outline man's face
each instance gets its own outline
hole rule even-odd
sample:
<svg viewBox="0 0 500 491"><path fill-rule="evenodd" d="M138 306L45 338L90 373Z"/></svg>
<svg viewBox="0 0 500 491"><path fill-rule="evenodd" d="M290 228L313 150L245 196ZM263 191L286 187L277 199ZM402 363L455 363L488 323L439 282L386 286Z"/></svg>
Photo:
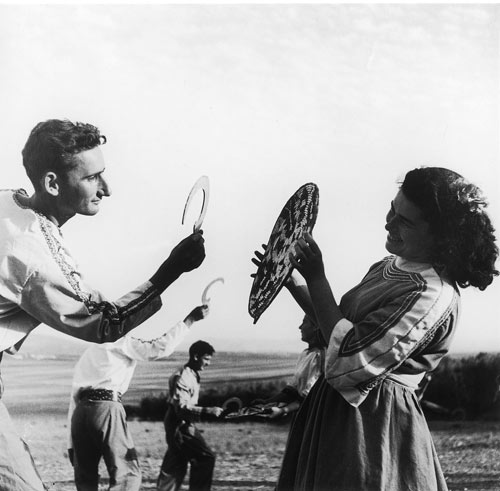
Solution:
<svg viewBox="0 0 500 491"><path fill-rule="evenodd" d="M111 190L103 175L105 168L104 159L100 147L98 147L78 153L74 157L76 165L63 176L60 181L60 208L62 213L69 216L77 214L86 215L95 215L99 210L99 206L103 197L111 195Z"/></svg>
<svg viewBox="0 0 500 491"><path fill-rule="evenodd" d="M194 355L194 363L193 363L195 370L199 371L203 371L205 367L209 366L211 362L212 356L213 355L205 354L201 356L197 355Z"/></svg>

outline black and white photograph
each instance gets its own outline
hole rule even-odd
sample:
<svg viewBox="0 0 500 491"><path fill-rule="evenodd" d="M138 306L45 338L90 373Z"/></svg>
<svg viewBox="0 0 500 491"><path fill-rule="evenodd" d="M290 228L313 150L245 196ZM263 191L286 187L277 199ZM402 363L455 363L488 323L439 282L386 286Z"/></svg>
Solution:
<svg viewBox="0 0 500 491"><path fill-rule="evenodd" d="M487 491L500 490L500 286L498 257L500 214L500 3L266 3L0 2L0 32L2 168L0 202L0 491Z"/></svg>

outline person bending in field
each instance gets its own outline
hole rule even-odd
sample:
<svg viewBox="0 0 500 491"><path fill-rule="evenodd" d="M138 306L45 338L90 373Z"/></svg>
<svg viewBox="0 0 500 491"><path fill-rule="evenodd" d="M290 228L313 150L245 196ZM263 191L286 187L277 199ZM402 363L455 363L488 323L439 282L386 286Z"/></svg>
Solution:
<svg viewBox="0 0 500 491"><path fill-rule="evenodd" d="M209 343L201 340L191 345L189 349L189 362L177 370L169 379L169 391L167 403L167 410L164 421L168 448L163 460L157 484L157 491L179 491L187 471L188 463L191 464L189 483L189 491L207 491L211 489L212 477L215 464L215 454L209 447L194 423L205 418L209 419L220 417L223 412L222 407L203 407L198 405L200 385L200 374L210 363L215 350Z"/></svg>
<svg viewBox="0 0 500 491"><path fill-rule="evenodd" d="M128 388L138 361L152 361L166 358L176 349L194 323L203 319L209 314L208 306L204 305L193 309L183 321L179 322L161 336L152 340L139 339L129 334L112 343L93 344L84 352L75 366L68 418L70 430L68 452L70 460L73 465L76 488L80 491L97 491L99 480L98 468L102 456L104 460L109 474L109 489L119 489L125 491L139 491L141 484L141 474L137 455L132 438L127 426L125 410L121 402L122 397Z"/></svg>

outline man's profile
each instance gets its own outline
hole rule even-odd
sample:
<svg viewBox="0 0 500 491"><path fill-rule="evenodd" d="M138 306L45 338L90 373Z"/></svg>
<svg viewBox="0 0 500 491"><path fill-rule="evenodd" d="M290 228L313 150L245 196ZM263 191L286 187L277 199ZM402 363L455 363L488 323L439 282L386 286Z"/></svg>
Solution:
<svg viewBox="0 0 500 491"><path fill-rule="evenodd" d="M59 331L84 340L100 343L115 341L143 322L160 309L162 292L182 274L199 267L205 256L202 233L192 234L179 243L151 277L115 301L110 301L101 293L86 283L62 235L61 227L76 214L91 216L98 212L102 199L111 195L111 188L105 177L105 161L100 147L107 141L96 126L66 120L52 119L35 125L22 152L24 167L35 190L30 196L24 189L0 190L0 356L4 351L15 352L35 326L44 323ZM0 450L0 482L8 489L23 491L43 490L43 485L34 465L28 448L12 429L12 424L5 406L0 402L0 433L4 442ZM104 240L100 235L93 240Z"/></svg>

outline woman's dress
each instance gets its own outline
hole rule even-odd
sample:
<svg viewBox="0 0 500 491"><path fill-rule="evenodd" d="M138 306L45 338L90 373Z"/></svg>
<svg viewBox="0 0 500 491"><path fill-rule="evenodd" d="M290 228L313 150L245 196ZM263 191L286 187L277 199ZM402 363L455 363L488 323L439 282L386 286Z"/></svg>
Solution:
<svg viewBox="0 0 500 491"><path fill-rule="evenodd" d="M440 277L430 265L409 262L394 255L374 265L362 281L342 298L340 308L345 317L333 329L326 355L325 376L320 378L303 403L291 428L276 491L294 490L313 491L443 491L447 488L426 421L414 390L426 372L435 368L448 349L459 313L459 294L454 286Z"/></svg>

